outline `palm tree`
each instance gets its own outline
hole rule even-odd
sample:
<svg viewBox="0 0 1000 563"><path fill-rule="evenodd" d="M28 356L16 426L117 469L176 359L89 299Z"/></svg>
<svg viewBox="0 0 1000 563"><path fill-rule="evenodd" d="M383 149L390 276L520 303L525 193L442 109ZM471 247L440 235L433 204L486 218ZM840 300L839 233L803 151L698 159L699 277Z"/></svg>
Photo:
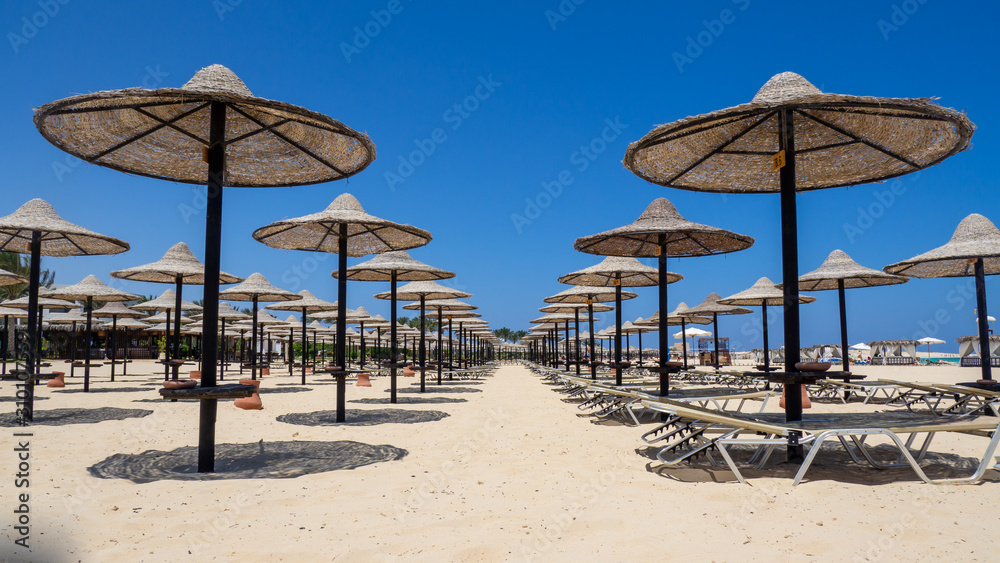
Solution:
<svg viewBox="0 0 1000 563"><path fill-rule="evenodd" d="M493 333L496 337L502 340L510 342L512 332L508 327L503 327L494 330Z"/></svg>
<svg viewBox="0 0 1000 563"><path fill-rule="evenodd" d="M25 277L30 277L30 257L10 252L0 252L0 268ZM5 299L15 299L26 295L28 291L28 283L23 283L0 288L0 298ZM55 273L47 269L41 270L39 281L40 287L50 287L54 281Z"/></svg>
<svg viewBox="0 0 1000 563"><path fill-rule="evenodd" d="M521 339L527 335L527 331L523 330L519 330L517 331L511 332L510 337L511 338L510 342L515 343L519 342Z"/></svg>

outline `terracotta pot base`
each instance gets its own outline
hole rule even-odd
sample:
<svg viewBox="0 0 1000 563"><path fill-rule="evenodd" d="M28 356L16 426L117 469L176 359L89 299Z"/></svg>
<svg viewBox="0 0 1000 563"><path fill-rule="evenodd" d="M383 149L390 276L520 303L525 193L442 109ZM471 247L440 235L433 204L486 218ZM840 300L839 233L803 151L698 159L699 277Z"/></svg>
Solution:
<svg viewBox="0 0 1000 563"><path fill-rule="evenodd" d="M253 395L249 397L236 399L233 404L238 408L246 410L262 410L262 402L259 393L260 380L239 380L239 383L243 385L252 385L257 387L258 391L255 391Z"/></svg>

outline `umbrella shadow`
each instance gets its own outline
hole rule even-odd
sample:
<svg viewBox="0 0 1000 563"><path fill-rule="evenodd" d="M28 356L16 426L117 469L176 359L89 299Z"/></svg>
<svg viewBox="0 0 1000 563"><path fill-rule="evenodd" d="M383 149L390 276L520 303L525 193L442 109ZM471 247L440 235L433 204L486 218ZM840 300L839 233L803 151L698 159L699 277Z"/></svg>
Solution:
<svg viewBox="0 0 1000 563"><path fill-rule="evenodd" d="M437 384L428 382L426 385L426 389L425 393L477 393L482 392L482 389L467 387L438 386ZM397 393L421 393L418 385L413 387L406 387L397 390ZM385 392L390 392L390 390L386 388Z"/></svg>
<svg viewBox="0 0 1000 563"><path fill-rule="evenodd" d="M104 479L126 479L136 483L146 483L163 480L199 481L203 480L254 479L276 479L293 478L310 474L353 469L376 463L399 460L408 454L407 450L388 445L373 445L352 441L282 441L266 443L262 440L256 443L216 445L215 473L197 473L198 448L193 446L180 448L170 451L149 450L138 454L115 454L88 468L91 475Z"/></svg>
<svg viewBox="0 0 1000 563"><path fill-rule="evenodd" d="M468 402L467 399L446 397L401 397L397 399L397 404L433 404L456 403L461 403ZM347 401L351 403L370 404L392 404L390 398L364 398Z"/></svg>
<svg viewBox="0 0 1000 563"><path fill-rule="evenodd" d="M149 392L149 389L144 387L99 388L92 387L85 393L93 393L134 392L141 392L145 393ZM55 390L54 393L84 393L85 391L81 388L62 388L64 389Z"/></svg>
<svg viewBox="0 0 1000 563"><path fill-rule="evenodd" d="M384 424L410 424L439 421L451 415L442 411L426 410L380 409L361 410L357 409L346 409L345 414L346 422L336 422L336 411L330 410L305 413L293 413L285 414L275 417L277 421L292 424L310 426L370 426Z"/></svg>
<svg viewBox="0 0 1000 563"><path fill-rule="evenodd" d="M25 398L19 398L15 396L4 396L0 398L0 402L23 402ZM36 401L44 400L48 400L48 397L40 396L36 393L33 400Z"/></svg>
<svg viewBox="0 0 1000 563"><path fill-rule="evenodd" d="M123 420L131 418L140 418L150 415L154 411L142 409L125 409L110 407L102 407L93 409L66 408L40 411L34 411L32 425L61 426L75 424L90 424L113 420ZM0 414L0 427L8 427L21 426L19 419L12 413Z"/></svg>

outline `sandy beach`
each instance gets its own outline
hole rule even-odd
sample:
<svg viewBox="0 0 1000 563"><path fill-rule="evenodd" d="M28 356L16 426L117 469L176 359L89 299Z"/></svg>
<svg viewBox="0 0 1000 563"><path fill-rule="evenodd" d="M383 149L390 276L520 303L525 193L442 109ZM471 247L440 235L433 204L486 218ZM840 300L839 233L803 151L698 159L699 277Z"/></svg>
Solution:
<svg viewBox="0 0 1000 563"><path fill-rule="evenodd" d="M331 410L335 387L327 376L311 376L306 387L287 375L266 376L262 385L263 411L241 411L227 401L220 403L217 430L218 453L228 444L246 444L262 456L232 469L244 477L228 478L225 470L206 480L167 479L161 465L115 467L107 458L153 450L170 451L197 445L197 403L158 400L159 375L128 376L109 383L105 366L95 370L91 393L83 394L81 372L62 390L39 388L37 414L56 409L138 409L152 412L143 417L56 426L36 424L30 430L30 487L18 490L9 478L3 485L4 508L11 511L16 493L30 491L30 544L36 561L378 561L399 559L425 561L478 561L661 558L707 561L758 560L920 560L942 551L969 561L997 560L990 510L1000 498L995 471L979 486L933 487L920 482L909 469L878 471L835 460L816 464L803 484L793 489L787 466L747 474L752 486L736 484L730 471L704 464L661 471L638 437L645 429L594 421L524 367L508 365L482 381L429 382L425 395L403 377L399 405L388 404L388 377L375 379L371 388L350 386L348 395L349 425L322 425L322 417L292 416L284 423L277 417ZM970 370L954 367L860 367L855 370L876 378L956 382L972 379ZM959 465L982 452L984 438L940 435L930 449L947 464ZM287 478L297 465L308 464L308 450L351 451L350 459L329 458L334 470ZM817 402L812 412L885 408ZM125 471L132 479L96 477L91 468L102 465L106 471ZM13 428L7 428L6 466L15 467ZM152 374L151 362L134 362L129 371ZM4 381L0 396L11 397L14 385ZM14 403L5 400L0 407L8 417Z"/></svg>

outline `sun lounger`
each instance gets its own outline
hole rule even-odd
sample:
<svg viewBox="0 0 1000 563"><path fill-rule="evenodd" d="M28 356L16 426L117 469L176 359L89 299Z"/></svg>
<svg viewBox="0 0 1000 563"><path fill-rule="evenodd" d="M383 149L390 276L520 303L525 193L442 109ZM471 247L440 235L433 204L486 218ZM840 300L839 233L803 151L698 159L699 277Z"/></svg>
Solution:
<svg viewBox="0 0 1000 563"><path fill-rule="evenodd" d="M826 440L836 437L854 461L860 464L859 452L867 464L880 469L908 464L923 481L933 484L958 484L978 482L984 474L1000 440L1000 420L994 417L966 417L960 418L938 417L906 413L867 413L825 414L820 418L790 423L775 420L783 415L759 415L750 417L706 409L676 401L662 399L658 401L642 400L643 406L669 414L671 426L665 424L661 432L669 442L657 454L657 459L667 465L673 465L700 454L718 451L741 483L746 482L727 448L738 445L757 446L750 462L762 468L775 448L784 445L802 445L810 448L793 479L793 486L799 484ZM930 479L919 465L934 436L942 432L958 432L989 437L989 442L975 471L967 477L954 479ZM901 453L895 462L883 463L874 459L865 438L875 435L887 436ZM916 456L909 450L914 440L921 433L928 434ZM848 438L853 443L854 449L847 443Z"/></svg>
<svg viewBox="0 0 1000 563"><path fill-rule="evenodd" d="M891 402L898 396L900 389L895 383L888 381L864 381L850 382L828 379L823 379L809 386L810 395L817 398L835 398L846 404L852 396L863 397L862 404L867 404L876 400L880 397L883 404Z"/></svg>

